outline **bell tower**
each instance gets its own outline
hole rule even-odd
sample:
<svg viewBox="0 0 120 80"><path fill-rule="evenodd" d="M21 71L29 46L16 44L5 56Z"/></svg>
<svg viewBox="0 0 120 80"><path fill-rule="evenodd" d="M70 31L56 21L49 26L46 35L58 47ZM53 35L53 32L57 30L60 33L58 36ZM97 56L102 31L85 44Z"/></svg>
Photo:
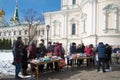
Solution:
<svg viewBox="0 0 120 80"><path fill-rule="evenodd" d="M19 18L18 11L18 1L16 0L16 5L14 15L13 19L14 17L14 20L19 22Z"/></svg>
<svg viewBox="0 0 120 80"><path fill-rule="evenodd" d="M61 8L62 10L71 9L79 8L79 6L81 2L81 0L61 0Z"/></svg>
<svg viewBox="0 0 120 80"><path fill-rule="evenodd" d="M18 1L16 0L16 4L15 8L14 15L10 20L13 25L19 25L20 24L19 21L18 8Z"/></svg>

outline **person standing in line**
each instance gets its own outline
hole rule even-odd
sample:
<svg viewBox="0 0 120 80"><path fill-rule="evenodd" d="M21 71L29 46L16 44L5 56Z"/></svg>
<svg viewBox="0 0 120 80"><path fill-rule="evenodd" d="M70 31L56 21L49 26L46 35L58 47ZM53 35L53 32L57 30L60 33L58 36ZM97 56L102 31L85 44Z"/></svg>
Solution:
<svg viewBox="0 0 120 80"><path fill-rule="evenodd" d="M76 54L76 43L73 42L71 46L70 47L70 55ZM69 60L67 60L68 65L71 65L72 67L72 62L73 64L72 60L67 59Z"/></svg>
<svg viewBox="0 0 120 80"><path fill-rule="evenodd" d="M61 57L61 50L59 44L60 43L56 43L54 49L54 55L58 57ZM58 63L57 62L53 63L55 64L55 70L58 71Z"/></svg>
<svg viewBox="0 0 120 80"><path fill-rule="evenodd" d="M35 44L34 41L32 41L29 47L29 59L31 59L31 60L36 58L37 54L37 49Z"/></svg>
<svg viewBox="0 0 120 80"><path fill-rule="evenodd" d="M93 55L93 51L91 47L89 46L91 45L89 45L85 47L85 53L87 57L90 57ZM87 58L87 66L91 65L92 63L92 59L90 58L90 63L89 65L89 60Z"/></svg>
<svg viewBox="0 0 120 80"><path fill-rule="evenodd" d="M116 55L120 50L120 47L118 45L117 47L113 49L113 51Z"/></svg>
<svg viewBox="0 0 120 80"><path fill-rule="evenodd" d="M92 64L93 65L95 65L95 55L96 57L95 50L95 46L94 48L93 44L90 44L91 49L92 47L92 53L93 51L92 56L92 60L91 58Z"/></svg>
<svg viewBox="0 0 120 80"><path fill-rule="evenodd" d="M44 58L44 57L46 53L46 48L44 44L42 43L40 43L38 48L37 49L37 58ZM40 65L39 66L39 71L41 71L41 73L44 69L44 64Z"/></svg>
<svg viewBox="0 0 120 80"><path fill-rule="evenodd" d="M28 45L25 45L23 48L22 54L23 52L22 63L22 74L23 76L27 76L28 75L27 71L28 65L28 56L27 58L28 52L27 53L28 47Z"/></svg>
<svg viewBox="0 0 120 80"><path fill-rule="evenodd" d="M65 53L65 50L63 46L62 47L62 43L60 43L61 54L61 58L65 60L65 55L64 57Z"/></svg>
<svg viewBox="0 0 120 80"><path fill-rule="evenodd" d="M23 46L22 39L23 38L19 37L18 36L17 41L16 40L13 46L13 53L15 65L15 78L22 78L20 77L19 76L19 72L21 71L22 65L22 52Z"/></svg>
<svg viewBox="0 0 120 80"><path fill-rule="evenodd" d="M32 41L29 46L28 52L29 50L29 56L28 57L29 61L36 58L37 56L37 49L35 44L34 41ZM32 67L34 68L31 69L34 73L36 69L35 70L35 66Z"/></svg>
<svg viewBox="0 0 120 80"><path fill-rule="evenodd" d="M120 47L118 45L117 47L113 49L113 53L115 54L112 54L113 59L112 57L113 60L113 64L114 62L118 64L119 63L119 59Z"/></svg>
<svg viewBox="0 0 120 80"><path fill-rule="evenodd" d="M85 47L83 43L81 45L80 43L76 49L76 52L82 54L84 54L84 51ZM77 61L77 65L80 66L82 65L83 61L83 59L78 59Z"/></svg>
<svg viewBox="0 0 120 80"><path fill-rule="evenodd" d="M112 51L112 47L108 44L104 45L106 46L106 69L110 69L111 57Z"/></svg>
<svg viewBox="0 0 120 80"><path fill-rule="evenodd" d="M105 44L104 46L103 42L99 42L97 49L96 47L96 51L98 54L98 66L97 70L99 73L101 65L102 67L102 71L105 72L106 72L105 69L105 65L106 53L105 54L106 49Z"/></svg>
<svg viewBox="0 0 120 80"><path fill-rule="evenodd" d="M52 42L48 42L47 50L47 54L45 55L50 55L51 57L53 55L54 49L51 43ZM48 63L47 66L47 70L49 70L49 66L52 71L53 69L53 63ZM48 54L48 53L49 53L50 54Z"/></svg>

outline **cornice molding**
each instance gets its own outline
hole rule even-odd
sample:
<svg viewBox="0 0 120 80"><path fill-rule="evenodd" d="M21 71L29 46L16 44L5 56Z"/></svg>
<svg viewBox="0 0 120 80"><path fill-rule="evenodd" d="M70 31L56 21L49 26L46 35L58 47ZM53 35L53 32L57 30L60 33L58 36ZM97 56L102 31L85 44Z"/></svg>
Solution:
<svg viewBox="0 0 120 80"><path fill-rule="evenodd" d="M104 37L115 38L120 38L120 35L101 35L97 37Z"/></svg>
<svg viewBox="0 0 120 80"><path fill-rule="evenodd" d="M97 38L101 37L105 37L114 38L120 38L120 35L90 35L88 36L82 37L82 39L94 37L98 36L97 37Z"/></svg>
<svg viewBox="0 0 120 80"><path fill-rule="evenodd" d="M58 14L61 14L59 15L64 14L74 12L72 13L76 12L79 12L81 10L78 8L74 9L63 10L51 12L47 12L43 14L46 16Z"/></svg>
<svg viewBox="0 0 120 80"><path fill-rule="evenodd" d="M120 0L97 0L99 4L100 3L103 2L114 1L120 1Z"/></svg>

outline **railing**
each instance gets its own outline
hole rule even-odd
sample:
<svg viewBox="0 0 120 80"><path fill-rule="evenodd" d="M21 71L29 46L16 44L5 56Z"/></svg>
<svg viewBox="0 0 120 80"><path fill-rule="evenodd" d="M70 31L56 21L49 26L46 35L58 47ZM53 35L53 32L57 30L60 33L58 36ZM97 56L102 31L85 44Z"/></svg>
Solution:
<svg viewBox="0 0 120 80"><path fill-rule="evenodd" d="M2 49L4 50L0 50L0 52L12 52L12 49L6 50Z"/></svg>
<svg viewBox="0 0 120 80"><path fill-rule="evenodd" d="M14 64L13 66L12 64L12 60L0 60L0 73L7 74L14 74L15 70Z"/></svg>

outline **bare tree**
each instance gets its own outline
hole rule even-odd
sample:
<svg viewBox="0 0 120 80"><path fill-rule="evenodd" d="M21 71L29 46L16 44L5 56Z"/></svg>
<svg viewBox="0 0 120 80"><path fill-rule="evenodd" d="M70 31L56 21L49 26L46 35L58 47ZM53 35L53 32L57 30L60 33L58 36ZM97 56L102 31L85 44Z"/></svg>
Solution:
<svg viewBox="0 0 120 80"><path fill-rule="evenodd" d="M44 18L41 13L37 13L39 12L32 10L34 9L30 9L22 11L23 13L23 18L24 20L27 24L29 28L28 29L28 34L29 42L27 43L30 43L33 39L35 35L36 30L41 21L43 21L43 17Z"/></svg>

